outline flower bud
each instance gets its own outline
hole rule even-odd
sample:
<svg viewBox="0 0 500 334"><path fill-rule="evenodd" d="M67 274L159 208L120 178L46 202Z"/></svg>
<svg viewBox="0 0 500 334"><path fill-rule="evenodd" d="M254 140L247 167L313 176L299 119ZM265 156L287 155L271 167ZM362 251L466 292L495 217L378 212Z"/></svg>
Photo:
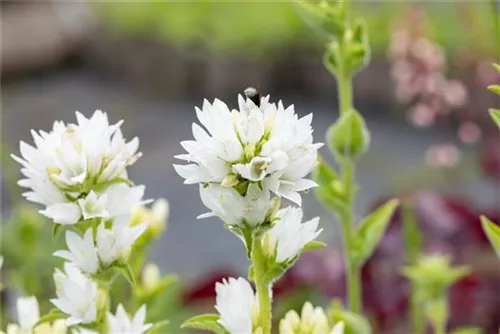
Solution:
<svg viewBox="0 0 500 334"><path fill-rule="evenodd" d="M331 125L327 133L327 142L329 147L333 154L340 158L354 159L365 152L369 145L370 141L370 136L363 118L356 110L352 109L343 114L333 125Z"/></svg>
<svg viewBox="0 0 500 334"><path fill-rule="evenodd" d="M226 187L232 187L238 184L239 180L237 175L235 174L229 174L222 180L221 185L221 186Z"/></svg>
<svg viewBox="0 0 500 334"><path fill-rule="evenodd" d="M142 271L141 280L142 280L142 284L145 289L150 291L155 289L158 284L160 280L160 270L158 266L156 264L152 263L147 263L144 267Z"/></svg>

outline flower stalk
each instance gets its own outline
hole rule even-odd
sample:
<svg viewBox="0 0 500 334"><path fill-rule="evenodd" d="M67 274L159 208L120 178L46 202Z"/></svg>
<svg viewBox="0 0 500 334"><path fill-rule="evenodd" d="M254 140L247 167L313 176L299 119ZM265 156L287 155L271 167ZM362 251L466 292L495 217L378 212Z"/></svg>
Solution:
<svg viewBox="0 0 500 334"><path fill-rule="evenodd" d="M272 320L272 314L271 287L270 282L267 282L266 277L267 266L266 265L266 259L262 245L262 237L256 237L252 249L252 254L251 258L252 262L252 266L254 269L254 279L259 306L259 323L262 330L262 334L271 334Z"/></svg>

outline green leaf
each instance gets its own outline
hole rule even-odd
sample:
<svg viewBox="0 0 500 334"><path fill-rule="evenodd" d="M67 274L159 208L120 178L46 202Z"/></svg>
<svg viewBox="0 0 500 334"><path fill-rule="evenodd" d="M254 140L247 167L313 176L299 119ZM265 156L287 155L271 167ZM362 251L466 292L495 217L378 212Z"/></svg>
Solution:
<svg viewBox="0 0 500 334"><path fill-rule="evenodd" d="M216 314L204 314L206 315L201 315L193 317L185 321L181 326L182 329L187 328L206 330L219 334L231 334L224 327L217 322L220 317Z"/></svg>
<svg viewBox="0 0 500 334"><path fill-rule="evenodd" d="M490 115L495 123L500 127L500 110L498 109L490 108L489 111Z"/></svg>
<svg viewBox="0 0 500 334"><path fill-rule="evenodd" d="M375 249L384 233L391 218L396 208L399 204L399 199L392 199L387 202L378 208L363 220L360 224L356 232L354 243L353 261L359 265L363 264L371 255Z"/></svg>
<svg viewBox="0 0 500 334"><path fill-rule="evenodd" d="M462 328L458 328L452 331L451 334L481 334L482 330L476 327L460 327Z"/></svg>
<svg viewBox="0 0 500 334"><path fill-rule="evenodd" d="M318 160L318 164L317 166L314 170L312 174L313 179L318 185L323 186L329 186L331 185L333 181L338 180L338 176L334 169L329 166L324 160L321 156L320 156Z"/></svg>
<svg viewBox="0 0 500 334"><path fill-rule="evenodd" d="M324 186L320 186L313 189L318 199L322 204L326 208L333 212L339 214L337 215L342 216L346 214L348 210L348 205L344 198L340 197L336 194L333 191L330 187Z"/></svg>
<svg viewBox="0 0 500 334"><path fill-rule="evenodd" d="M500 95L500 85L491 85L487 87L488 89L489 90L499 95Z"/></svg>
<svg viewBox="0 0 500 334"><path fill-rule="evenodd" d="M67 314L58 309L52 309L49 313L41 317L38 321L33 327L39 326L40 325L44 323L51 322L60 319L67 318Z"/></svg>
<svg viewBox="0 0 500 334"><path fill-rule="evenodd" d="M500 73L500 64L493 63L494 68Z"/></svg>
<svg viewBox="0 0 500 334"><path fill-rule="evenodd" d="M132 286L136 286L136 282L135 277L133 271L131 267L128 263L124 263L126 264L120 264L114 267L112 267L116 270L126 278Z"/></svg>
<svg viewBox="0 0 500 334"><path fill-rule="evenodd" d="M483 229L489 240L494 249L499 257L500 257L500 227L484 216L480 217Z"/></svg>
<svg viewBox="0 0 500 334"><path fill-rule="evenodd" d="M313 240L305 245L302 249L301 252L306 252L310 251L327 247L327 244L323 242L315 240Z"/></svg>
<svg viewBox="0 0 500 334"><path fill-rule="evenodd" d="M154 323L153 327L150 328L146 333L150 334L154 334L158 332L157 331L163 327L167 326L169 324L169 320L161 320L163 321L159 321L155 323Z"/></svg>
<svg viewBox="0 0 500 334"><path fill-rule="evenodd" d="M56 242L59 236L60 232L61 229L63 225L62 224L54 223L53 225L52 234L52 238L53 242Z"/></svg>

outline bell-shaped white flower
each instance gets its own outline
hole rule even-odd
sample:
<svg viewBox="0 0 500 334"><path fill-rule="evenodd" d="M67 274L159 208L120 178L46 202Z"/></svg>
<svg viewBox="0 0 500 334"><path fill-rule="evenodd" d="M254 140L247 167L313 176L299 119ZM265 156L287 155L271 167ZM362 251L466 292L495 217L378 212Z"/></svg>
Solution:
<svg viewBox="0 0 500 334"><path fill-rule="evenodd" d="M81 215L81 211L79 206L75 203L57 203L48 206L45 210L38 211L42 214L51 219L56 223L64 225L69 225L77 223L80 219Z"/></svg>
<svg viewBox="0 0 500 334"><path fill-rule="evenodd" d="M244 197L233 188L223 187L216 184L209 184L205 186L200 185L200 193L201 199L204 205L212 211L202 215L197 218L204 218L212 216L217 216L227 224L234 225L244 222L251 225L255 225L263 223L273 204L270 200L270 192L266 190L261 190L257 184L250 184Z"/></svg>
<svg viewBox="0 0 500 334"><path fill-rule="evenodd" d="M319 307L314 308L311 303L307 302L304 304L300 317L297 312L293 310L288 312L280 322L279 329L279 334L330 334L328 333L337 334L336 332L330 332L330 330L327 317L323 309ZM333 327L338 331L338 328Z"/></svg>
<svg viewBox="0 0 500 334"><path fill-rule="evenodd" d="M312 114L299 119L292 106L285 109L282 103L269 103L269 97L262 98L257 106L252 100L239 96L239 110L230 111L226 104L216 99L212 105L205 99L202 110L196 108L198 120L206 129L194 123L192 128L194 140L180 142L187 154L176 155L176 158L187 161L188 165L173 165L178 174L185 179L185 184L202 183L222 183L231 175L237 175L236 182L249 181L254 182L261 181L275 194L301 204L301 198L298 192L316 186L314 182L305 178L316 165L318 148L323 144L313 144L311 123Z"/></svg>
<svg viewBox="0 0 500 334"><path fill-rule="evenodd" d="M7 334L66 334L67 330L67 327L64 320L56 320L52 323L46 322L35 327L36 323L40 320L39 304L35 296L27 297L18 298L17 303L17 316L18 324L7 324ZM6 334L4 332L0 331L0 333Z"/></svg>
<svg viewBox="0 0 500 334"><path fill-rule="evenodd" d="M78 201L83 217L85 220L93 218L102 218L107 219L110 215L106 209L107 201L107 194L105 193L99 197L93 190L83 199L79 199Z"/></svg>
<svg viewBox="0 0 500 334"><path fill-rule="evenodd" d="M86 324L94 322L97 317L97 300L98 288L96 283L86 276L72 263L66 262L64 265L64 273L57 268L54 274L54 279L56 287L56 293L58 298L54 298L50 300L54 305L69 316L66 320L66 325L70 326L81 323Z"/></svg>
<svg viewBox="0 0 500 334"><path fill-rule="evenodd" d="M319 218L317 217L306 222L302 223L303 212L301 208L288 207L278 211L274 218L276 218L274 226L268 231L263 239L263 246L267 253L271 255L276 254L276 261L278 263L290 260L297 256L305 245L315 239L322 231L322 229L318 230Z"/></svg>
<svg viewBox="0 0 500 334"><path fill-rule="evenodd" d="M89 274L95 274L98 270L100 265L96 248L94 242L92 228L88 228L83 237L83 239L74 232L70 231L66 231L66 243L69 250L59 250L54 253L54 255L62 258L72 263L82 271Z"/></svg>
<svg viewBox="0 0 500 334"><path fill-rule="evenodd" d="M345 325L343 321L338 321L333 327L330 333L331 334L344 334L344 331Z"/></svg>
<svg viewBox="0 0 500 334"><path fill-rule="evenodd" d="M111 228L106 228L104 223L100 224L97 229L97 236L96 241L98 254L104 266L109 266L115 261L123 259L124 261L128 256L132 246L140 235L142 234L147 227L147 223L143 223L135 226L129 226L130 218L129 216L119 216L114 222Z"/></svg>
<svg viewBox="0 0 500 334"><path fill-rule="evenodd" d="M248 281L241 277L236 279L232 278L216 284L216 309L220 316L219 322L229 333L248 334L252 334L258 312L257 299L253 290Z"/></svg>
<svg viewBox="0 0 500 334"><path fill-rule="evenodd" d="M126 312L122 304L119 304L116 311L116 316L108 312L107 314L107 318L109 325L110 330L110 334L142 334L149 330L153 325L151 324L145 324L146 314L146 305L142 305L132 318Z"/></svg>
<svg viewBox="0 0 500 334"><path fill-rule="evenodd" d="M21 141L20 146L21 157L13 156L14 159L22 165L21 171L25 178L19 181L19 185L31 190L23 194L29 201L42 204L47 207L44 213L52 218L57 218L56 222L63 224L70 224L74 222L77 212L73 206L61 208L61 204L75 204L77 199L87 195L91 190L98 186L106 186L120 178L127 178L126 167L134 163L137 157L138 138L126 143L120 130L121 122L110 126L106 113L98 110L89 119L78 112L76 114L77 124L68 124L58 121L54 122L51 132L31 131L34 141L34 147Z"/></svg>
<svg viewBox="0 0 500 334"><path fill-rule="evenodd" d="M40 318L39 304L35 296L29 297L17 298L17 314L19 326L21 330L21 333L30 333L34 326Z"/></svg>

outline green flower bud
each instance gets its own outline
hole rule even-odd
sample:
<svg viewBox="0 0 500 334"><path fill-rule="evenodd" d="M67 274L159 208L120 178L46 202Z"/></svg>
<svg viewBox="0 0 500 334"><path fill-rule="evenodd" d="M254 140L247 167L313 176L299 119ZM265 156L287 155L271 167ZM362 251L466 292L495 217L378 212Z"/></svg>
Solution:
<svg viewBox="0 0 500 334"><path fill-rule="evenodd" d="M223 187L232 187L238 184L239 180L237 175L233 174L229 174L222 180L221 185Z"/></svg>
<svg viewBox="0 0 500 334"><path fill-rule="evenodd" d="M351 109L341 116L327 131L327 143L329 148L336 157L340 159L344 158L349 159L355 159L366 151L370 142L370 135L366 126L363 118L355 109Z"/></svg>

